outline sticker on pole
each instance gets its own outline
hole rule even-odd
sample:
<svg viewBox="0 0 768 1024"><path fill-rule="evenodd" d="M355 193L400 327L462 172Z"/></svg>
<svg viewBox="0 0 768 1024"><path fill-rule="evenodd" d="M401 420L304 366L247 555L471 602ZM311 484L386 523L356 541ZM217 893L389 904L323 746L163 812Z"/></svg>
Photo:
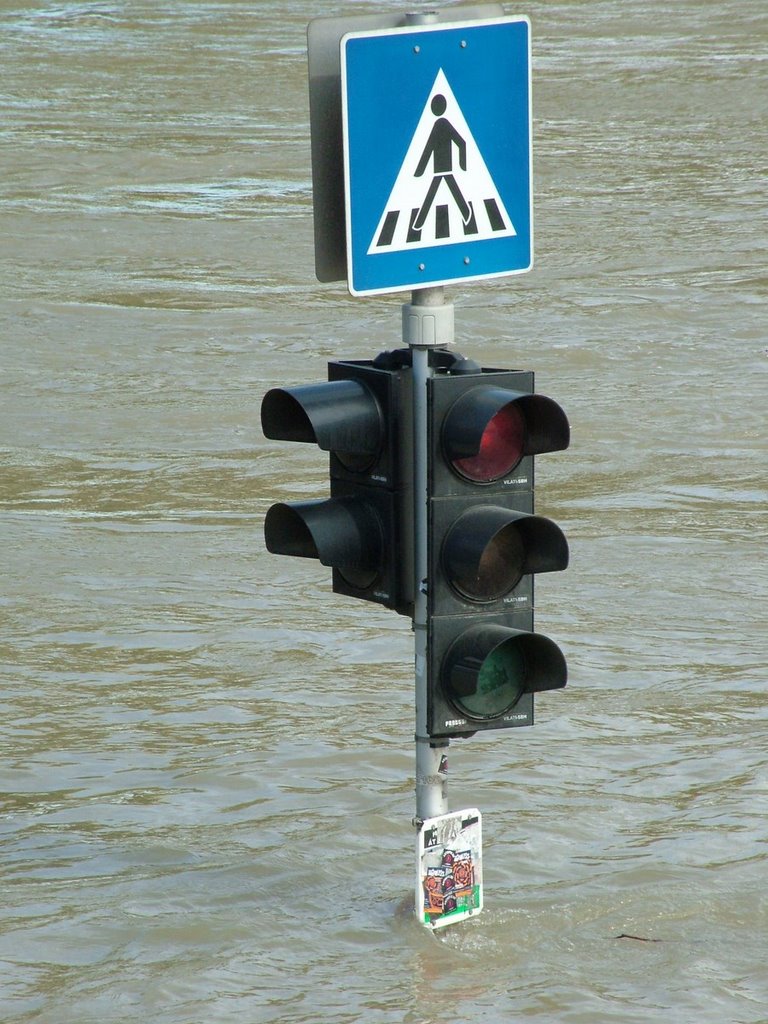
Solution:
<svg viewBox="0 0 768 1024"><path fill-rule="evenodd" d="M350 292L360 295L424 287L525 272L532 267L530 24L525 17L504 18L347 33L341 42L341 65L347 267Z"/></svg>
<svg viewBox="0 0 768 1024"><path fill-rule="evenodd" d="M416 912L421 923L427 927L436 928L459 922L480 912L483 907L481 814L473 808L444 815L426 820L418 834L417 861Z"/></svg>

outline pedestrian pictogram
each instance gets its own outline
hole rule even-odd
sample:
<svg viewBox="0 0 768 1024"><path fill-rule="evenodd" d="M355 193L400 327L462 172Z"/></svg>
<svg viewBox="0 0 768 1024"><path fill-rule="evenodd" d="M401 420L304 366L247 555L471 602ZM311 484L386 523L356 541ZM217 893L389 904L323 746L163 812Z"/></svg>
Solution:
<svg viewBox="0 0 768 1024"><path fill-rule="evenodd" d="M516 235L516 231L468 124L442 68L437 74L368 250L368 254L403 251L413 248Z"/></svg>

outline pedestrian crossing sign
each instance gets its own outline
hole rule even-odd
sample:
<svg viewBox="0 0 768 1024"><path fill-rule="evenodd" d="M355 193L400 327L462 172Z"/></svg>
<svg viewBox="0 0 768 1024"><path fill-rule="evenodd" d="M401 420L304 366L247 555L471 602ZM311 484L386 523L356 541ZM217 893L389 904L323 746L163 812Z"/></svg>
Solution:
<svg viewBox="0 0 768 1024"><path fill-rule="evenodd" d="M426 287L525 272L532 267L530 25L525 17L507 17L483 21L414 26L346 34L341 45L347 260L349 289L354 296Z"/></svg>

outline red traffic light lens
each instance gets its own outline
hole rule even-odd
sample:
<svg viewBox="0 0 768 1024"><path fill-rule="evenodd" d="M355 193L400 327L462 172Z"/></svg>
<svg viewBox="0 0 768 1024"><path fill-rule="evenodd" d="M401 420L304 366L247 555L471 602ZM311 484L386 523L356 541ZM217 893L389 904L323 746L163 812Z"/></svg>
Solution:
<svg viewBox="0 0 768 1024"><path fill-rule="evenodd" d="M490 483L503 477L512 471L522 459L524 450L525 422L522 412L514 402L510 402L499 410L488 422L482 434L477 454L464 458L454 459L451 463L456 472L470 481L480 483Z"/></svg>

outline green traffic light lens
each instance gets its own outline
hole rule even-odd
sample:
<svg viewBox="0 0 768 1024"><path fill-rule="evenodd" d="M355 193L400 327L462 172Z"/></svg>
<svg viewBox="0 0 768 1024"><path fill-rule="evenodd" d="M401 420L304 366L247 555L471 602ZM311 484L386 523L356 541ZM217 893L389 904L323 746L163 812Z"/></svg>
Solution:
<svg viewBox="0 0 768 1024"><path fill-rule="evenodd" d="M469 457L452 460L452 465L459 474L472 482L481 483L490 483L500 479L512 471L522 459L524 452L525 430L525 420L518 406L512 402L504 406L489 420L482 433L477 454Z"/></svg>
<svg viewBox="0 0 768 1024"><path fill-rule="evenodd" d="M462 705L471 717L480 718L496 718L517 703L524 690L525 674L525 661L519 648L514 642L506 642L489 654L483 663L477 678L477 692L471 697L462 699Z"/></svg>
<svg viewBox="0 0 768 1024"><path fill-rule="evenodd" d="M507 638L503 642L492 648L481 661L476 655L458 656L450 665L446 682L450 697L458 709L472 719L485 720L498 718L514 706L526 690L527 665L521 645L513 638Z"/></svg>

